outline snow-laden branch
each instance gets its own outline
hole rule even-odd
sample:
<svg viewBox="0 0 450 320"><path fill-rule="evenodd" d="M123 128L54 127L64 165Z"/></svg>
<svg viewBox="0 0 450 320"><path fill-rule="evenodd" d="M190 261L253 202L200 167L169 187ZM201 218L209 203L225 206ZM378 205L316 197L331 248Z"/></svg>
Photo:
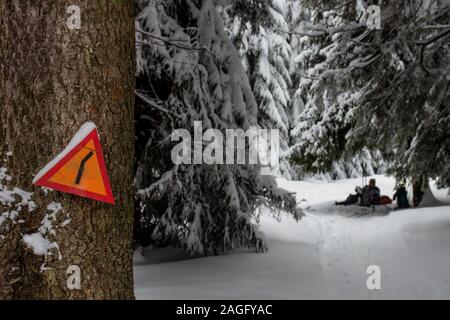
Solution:
<svg viewBox="0 0 450 320"><path fill-rule="evenodd" d="M138 28L135 29L135 30L153 39L164 42L165 44L176 47L180 49L194 51L198 51L205 52L209 54L214 57L214 54L209 50L205 47L194 47L182 44L179 42L186 42L183 40L173 40L154 35L154 34L145 31ZM145 45L150 45L149 43L143 42L137 42L137 43Z"/></svg>
<svg viewBox="0 0 450 320"><path fill-rule="evenodd" d="M366 26L368 25L361 23L357 24L345 26L334 27L328 28L321 25L309 25L304 29L297 31L287 31L279 29L276 31L283 33L294 35L314 37L326 36L330 36L338 33L353 32L360 29L368 27Z"/></svg>

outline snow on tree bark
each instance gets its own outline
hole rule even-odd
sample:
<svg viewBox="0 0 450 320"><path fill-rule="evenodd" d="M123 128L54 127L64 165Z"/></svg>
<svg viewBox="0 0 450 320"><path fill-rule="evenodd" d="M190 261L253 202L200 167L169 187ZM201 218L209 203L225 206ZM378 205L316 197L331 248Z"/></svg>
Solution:
<svg viewBox="0 0 450 320"><path fill-rule="evenodd" d="M131 1L77 1L81 11L81 30L70 30L66 24L69 15L66 11L73 1L19 1L1 0L0 5L0 121L2 125L0 132L0 167L7 168L10 179L1 182L4 190L28 190L36 206L31 212L26 208L11 207L19 214L12 220L10 213L0 226L0 298L9 299L93 299L129 299L134 298L132 264L133 188L132 189L134 127L133 123L135 51L134 38L134 9ZM33 175L62 150L85 121L95 122L99 130L113 190L117 198L116 207L32 186ZM81 274L81 290L69 290L67 286L68 267L72 265L80 266ZM0 202L0 214L12 210L5 202Z"/></svg>

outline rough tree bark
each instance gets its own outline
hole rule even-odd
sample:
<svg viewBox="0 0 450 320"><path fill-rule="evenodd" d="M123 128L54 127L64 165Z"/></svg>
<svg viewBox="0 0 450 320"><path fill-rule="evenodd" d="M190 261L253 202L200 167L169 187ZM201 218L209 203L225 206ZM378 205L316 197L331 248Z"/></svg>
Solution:
<svg viewBox="0 0 450 320"><path fill-rule="evenodd" d="M133 193L132 187L134 127L133 123L135 50L133 1L123 0L48 0L44 1L26 0L0 0L0 167L6 167L12 180L6 182L10 188L17 187L32 192L37 208L30 213L25 207L19 212L20 216L13 221L4 221L0 229L0 299L130 299L134 298L132 264ZM32 186L33 176L56 155L62 151L73 135L85 121L92 121L97 125L116 202L114 206ZM63 205L53 222L56 233L48 236L59 245L43 255L38 255L24 243L23 236L37 231L48 212L47 206L54 201ZM81 271L81 290L69 290L66 283L68 278L67 269L70 265L78 265ZM66 23L71 14L66 12L72 4L81 8L81 29L70 30ZM0 214L8 210L0 201Z"/></svg>

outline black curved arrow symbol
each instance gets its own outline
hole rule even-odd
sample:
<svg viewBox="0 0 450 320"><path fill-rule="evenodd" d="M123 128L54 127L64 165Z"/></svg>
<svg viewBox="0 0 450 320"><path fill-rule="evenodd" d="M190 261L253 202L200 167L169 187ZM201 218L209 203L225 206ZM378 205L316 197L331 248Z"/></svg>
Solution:
<svg viewBox="0 0 450 320"><path fill-rule="evenodd" d="M82 176L84 171L85 164L94 154L94 152L92 150L91 152L87 154L85 158L82 159L75 182L75 184L79 185L81 181Z"/></svg>

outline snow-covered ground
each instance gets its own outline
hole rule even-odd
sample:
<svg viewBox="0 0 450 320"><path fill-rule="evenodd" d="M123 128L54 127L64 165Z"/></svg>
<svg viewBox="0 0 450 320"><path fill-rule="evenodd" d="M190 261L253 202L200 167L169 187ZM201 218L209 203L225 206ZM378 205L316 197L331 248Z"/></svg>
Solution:
<svg viewBox="0 0 450 320"><path fill-rule="evenodd" d="M346 198L356 185L361 185L361 179L349 179L330 183L322 181L295 182L279 181L281 187L298 193L298 200L305 209L306 215L299 224L286 216L280 223L269 217L264 217L261 222L270 250L262 255L242 251L218 257L189 259L179 251L169 249L147 250L144 257L139 253L135 254L135 290L137 299L382 299L450 299L450 205L398 211L385 215L384 209L373 214L360 216L360 209L333 206L332 201ZM366 283L368 278L367 269L371 264L381 267L381 290L368 290ZM392 196L394 183L391 179L379 176L377 180L383 194ZM446 192L439 195L445 200Z"/></svg>

